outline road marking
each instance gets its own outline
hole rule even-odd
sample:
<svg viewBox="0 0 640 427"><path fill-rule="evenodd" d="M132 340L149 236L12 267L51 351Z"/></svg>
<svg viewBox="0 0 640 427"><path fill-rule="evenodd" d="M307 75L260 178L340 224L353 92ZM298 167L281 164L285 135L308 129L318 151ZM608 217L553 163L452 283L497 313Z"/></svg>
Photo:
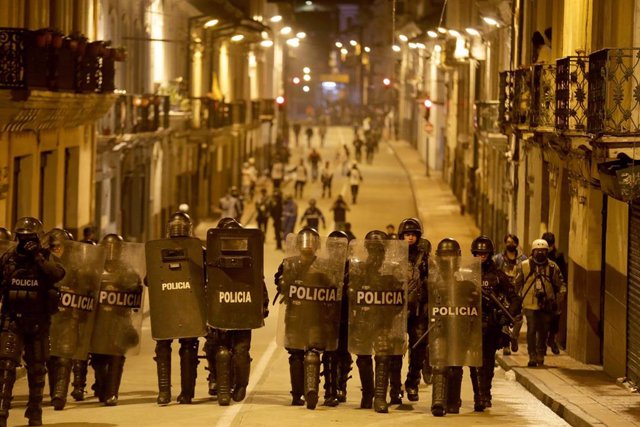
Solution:
<svg viewBox="0 0 640 427"><path fill-rule="evenodd" d="M216 427L222 427L231 426L233 422L247 400L252 393L255 386L262 378L265 372L267 366L277 347L275 339L269 344L252 373L247 389L247 395L243 401L237 404L233 403L226 409L216 424Z"/></svg>

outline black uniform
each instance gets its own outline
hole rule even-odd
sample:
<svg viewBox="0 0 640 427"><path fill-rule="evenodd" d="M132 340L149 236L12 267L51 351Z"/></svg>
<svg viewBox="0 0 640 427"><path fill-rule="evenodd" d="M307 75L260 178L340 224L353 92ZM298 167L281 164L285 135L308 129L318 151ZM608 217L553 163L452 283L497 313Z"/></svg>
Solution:
<svg viewBox="0 0 640 427"><path fill-rule="evenodd" d="M65 276L64 268L55 260L48 250L43 249L40 245L40 236L42 232L42 224L38 219L28 217L19 219L16 226L17 248L11 249L0 258L2 305L0 317L0 425L6 425L17 368L23 356L26 363L29 388L29 398L25 415L29 420L29 425L42 425L42 403L49 346L49 335L50 317L57 309L59 294L55 284Z"/></svg>
<svg viewBox="0 0 640 427"><path fill-rule="evenodd" d="M508 315L488 296L491 294L502 303L503 307L509 310L509 314L515 316L519 310L519 299L507 275L502 271L498 269L494 261L490 258L482 264L482 289L483 293L482 308L482 353L483 365L479 368L471 368L471 376L474 393L474 407L476 411L480 411L491 406L491 389L495 363L495 352L500 348L510 343L510 336L508 327L512 323Z"/></svg>

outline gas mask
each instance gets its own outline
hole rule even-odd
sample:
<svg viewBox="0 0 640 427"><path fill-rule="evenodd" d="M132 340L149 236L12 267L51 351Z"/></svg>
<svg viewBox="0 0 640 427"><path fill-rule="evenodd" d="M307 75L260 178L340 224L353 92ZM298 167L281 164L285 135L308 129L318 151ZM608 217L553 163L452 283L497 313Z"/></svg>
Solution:
<svg viewBox="0 0 640 427"><path fill-rule="evenodd" d="M546 264L548 259L548 257L547 250L542 250L538 249L533 251L533 259L536 264L541 265Z"/></svg>
<svg viewBox="0 0 640 427"><path fill-rule="evenodd" d="M507 252L514 253L518 252L517 251L517 246L514 244L507 244L506 247Z"/></svg>

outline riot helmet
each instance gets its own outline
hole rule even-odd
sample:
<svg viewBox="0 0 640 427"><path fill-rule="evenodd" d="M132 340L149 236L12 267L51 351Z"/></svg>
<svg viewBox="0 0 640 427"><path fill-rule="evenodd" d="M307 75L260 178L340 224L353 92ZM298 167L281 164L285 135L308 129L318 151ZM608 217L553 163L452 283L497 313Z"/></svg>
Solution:
<svg viewBox="0 0 640 427"><path fill-rule="evenodd" d="M11 231L4 227L0 227L0 240L9 241L13 240L13 236L11 232Z"/></svg>
<svg viewBox="0 0 640 427"><path fill-rule="evenodd" d="M405 218L400 224L398 228L398 235L401 240L404 240L405 236L404 237L405 233L412 233L416 235L418 240L422 235L423 231L422 230L422 226L420 222L417 218Z"/></svg>
<svg viewBox="0 0 640 427"><path fill-rule="evenodd" d="M107 235L101 240L101 245L104 246L106 254L106 261L115 261L120 259L124 240L121 236L113 233Z"/></svg>
<svg viewBox="0 0 640 427"><path fill-rule="evenodd" d="M192 236L192 223L190 218L188 214L181 211L179 211L174 213L168 221L167 232L169 238L182 237L188 237Z"/></svg>
<svg viewBox="0 0 640 427"><path fill-rule="evenodd" d="M217 225L217 228L221 229L236 228L241 228L241 226L236 219L235 219L231 217L225 217L221 219L220 219Z"/></svg>
<svg viewBox="0 0 640 427"><path fill-rule="evenodd" d="M532 242L532 257L535 263L539 265L545 265L548 261L548 257L549 245L546 240L542 239L537 239Z"/></svg>
<svg viewBox="0 0 640 427"><path fill-rule="evenodd" d="M341 238L348 239L348 237L346 233L344 231L340 230L333 230L328 236L328 237L333 238Z"/></svg>
<svg viewBox="0 0 640 427"><path fill-rule="evenodd" d="M461 249L459 244L454 238L445 238L439 242L436 251L436 255L438 258L438 263L442 274L445 278L453 275L458 270L460 265Z"/></svg>
<svg viewBox="0 0 640 427"><path fill-rule="evenodd" d="M349 242L347 234L343 231L339 230L333 230L328 236L327 244L327 248L332 256L338 251L343 250L344 246L343 247L344 241ZM345 240L343 241L341 239Z"/></svg>
<svg viewBox="0 0 640 427"><path fill-rule="evenodd" d="M364 244L368 254L371 261L382 261L384 258L385 250L385 246L384 241L389 239L388 235L384 232L379 230L372 230L365 235L365 240Z"/></svg>
<svg viewBox="0 0 640 427"><path fill-rule="evenodd" d="M314 229L310 227L306 227L298 232L296 239L296 245L299 250L301 254L310 256L314 254L320 247L320 238L318 232Z"/></svg>
<svg viewBox="0 0 640 427"><path fill-rule="evenodd" d="M21 239L36 238L39 240L42 236L44 231L42 222L38 219L33 217L23 217L18 219L15 225L14 232L16 239L20 240Z"/></svg>
<svg viewBox="0 0 640 427"><path fill-rule="evenodd" d="M471 251L474 257L482 257L482 264L483 268L489 266L495 249L492 241L488 236L482 235L473 240L471 247Z"/></svg>
<svg viewBox="0 0 640 427"><path fill-rule="evenodd" d="M69 240L73 240L71 233L67 232L67 231L60 228L54 228L45 234L43 241L43 247L49 249L52 253L58 257L62 256L64 250L63 245L65 241Z"/></svg>

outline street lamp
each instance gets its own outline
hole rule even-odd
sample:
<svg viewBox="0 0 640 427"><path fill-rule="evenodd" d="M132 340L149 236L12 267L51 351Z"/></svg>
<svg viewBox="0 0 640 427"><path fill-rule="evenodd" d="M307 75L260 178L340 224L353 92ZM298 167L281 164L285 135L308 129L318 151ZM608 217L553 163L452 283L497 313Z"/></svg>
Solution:
<svg viewBox="0 0 640 427"><path fill-rule="evenodd" d="M305 74L310 74L311 70L309 67L305 67L304 66L303 71Z"/></svg>
<svg viewBox="0 0 640 427"><path fill-rule="evenodd" d="M280 31L281 34L283 35L287 35L291 33L292 33L292 28L288 26L284 26Z"/></svg>
<svg viewBox="0 0 640 427"><path fill-rule="evenodd" d="M272 40L264 40L260 42L260 45L263 47L272 47L274 43Z"/></svg>
<svg viewBox="0 0 640 427"><path fill-rule="evenodd" d="M217 19L210 19L212 20L208 20L204 25L204 28L210 28L218 24L219 22L219 20Z"/></svg>
<svg viewBox="0 0 640 427"><path fill-rule="evenodd" d="M272 23L276 23L281 22L283 18L279 15L276 15L272 17L271 16L270 20Z"/></svg>

